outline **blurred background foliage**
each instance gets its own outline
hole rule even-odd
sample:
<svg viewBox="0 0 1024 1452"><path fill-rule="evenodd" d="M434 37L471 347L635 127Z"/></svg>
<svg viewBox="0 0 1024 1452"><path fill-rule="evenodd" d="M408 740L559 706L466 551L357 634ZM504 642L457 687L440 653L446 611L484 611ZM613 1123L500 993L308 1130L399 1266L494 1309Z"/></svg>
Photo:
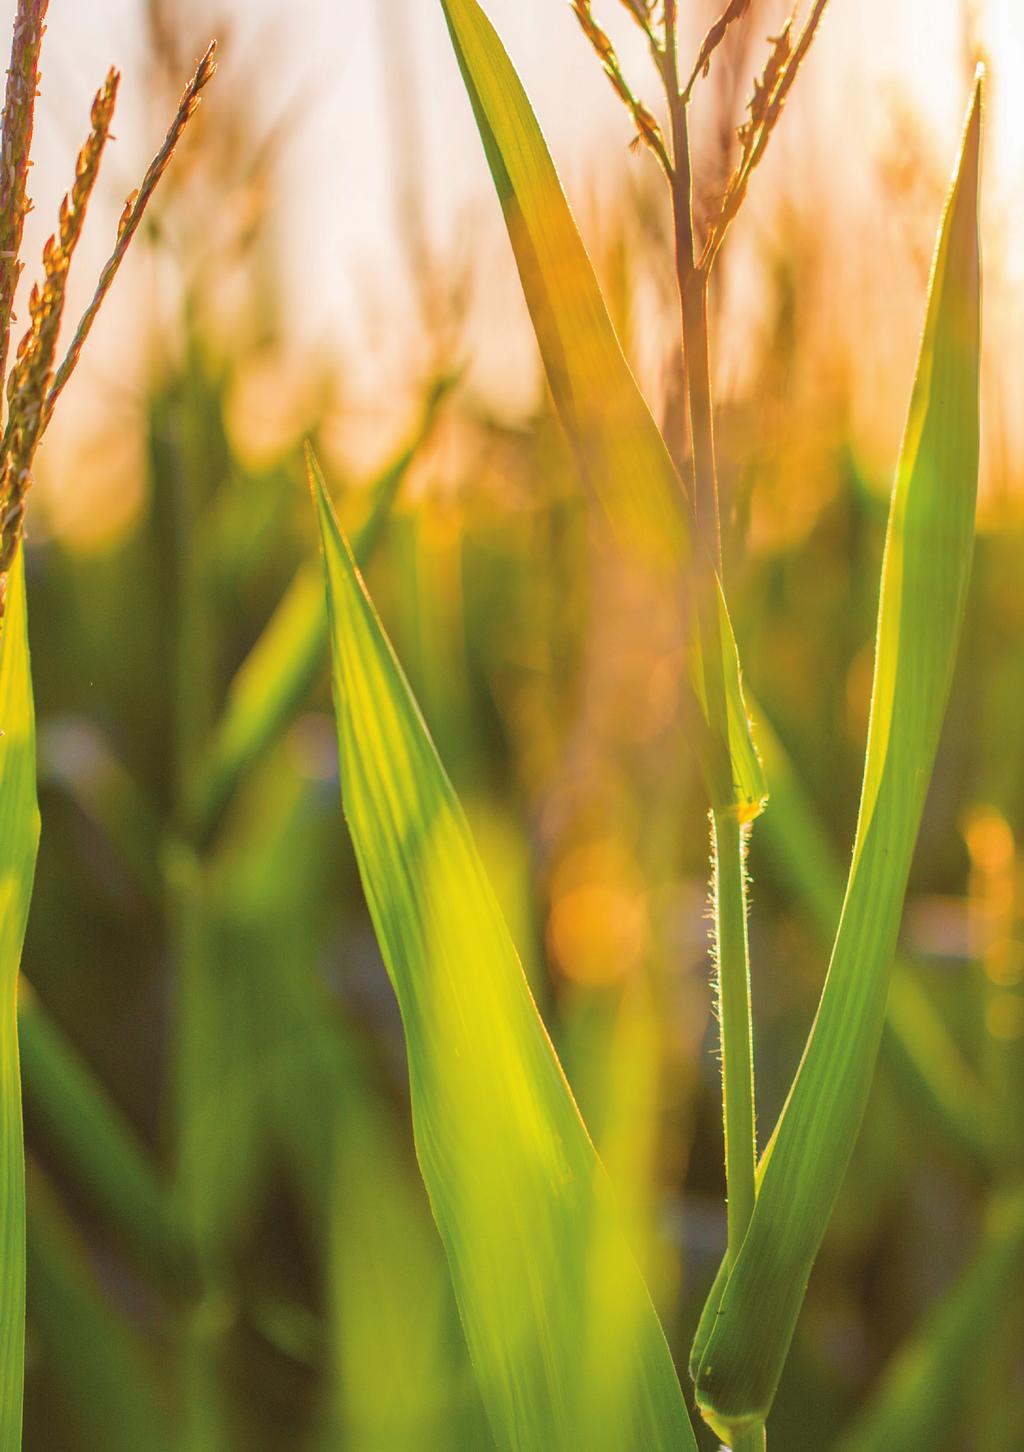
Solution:
<svg viewBox="0 0 1024 1452"><path fill-rule="evenodd" d="M137 380L45 461L28 558L44 828L21 1003L30 1196L26 1446L403 1452L490 1447L412 1147L401 1030L339 816L322 591L300 446L314 439L378 603L471 820L547 1023L607 1166L680 1367L725 1236L718 1074L710 1012L705 805L680 723L681 644L674 604L607 550L590 519L544 389L529 367L503 409L479 382L478 354L501 360L504 338L473 315L486 280L470 246L442 255L424 227L401 50L393 50L393 152L408 361L368 448L347 449L348 387L366 353L297 356L285 324L287 267L273 223L292 103L270 118L254 106L243 65L225 66L161 200L140 270L166 305L142 320ZM818 1266L770 1427L779 1447L1007 1452L1024 1445L1024 1231L1020 1206L1024 1072L1024 764L1019 737L1024 701L1024 493L1009 411L987 407L982 525L962 657L911 886L887 1035L868 1119ZM882 347L868 394L884 400L877 431L865 406L864 356L887 306L920 312L943 179L923 115L895 108L871 210L844 239L820 224L826 171L783 189L755 271L741 253L721 288L723 337L743 298L757 294L739 353L726 341L718 425L728 596L762 730L773 801L753 834L753 985L762 1143L779 1110L816 1003L857 807L892 434L910 385ZM651 166L638 160L581 217L621 335L681 454L684 450L667 211ZM152 0L143 11L155 117L207 39L175 5ZM726 157L752 67L737 40L710 82L701 144ZM881 215L898 236L894 271L863 263ZM986 368L1013 363L997 327ZM863 272L875 298L835 282Z"/></svg>

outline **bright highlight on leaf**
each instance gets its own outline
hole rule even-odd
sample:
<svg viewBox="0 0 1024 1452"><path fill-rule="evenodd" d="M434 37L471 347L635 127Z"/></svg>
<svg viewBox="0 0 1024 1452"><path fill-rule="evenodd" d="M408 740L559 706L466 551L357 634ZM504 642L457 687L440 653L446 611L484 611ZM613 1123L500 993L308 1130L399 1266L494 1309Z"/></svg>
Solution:
<svg viewBox="0 0 1024 1452"><path fill-rule="evenodd" d="M881 590L874 683L861 807L846 898L821 1003L796 1080L759 1168L759 1193L749 1230L728 1283L716 1281L693 1349L698 1399L717 1424L736 1425L764 1419L772 1402L813 1265L864 1113L880 1036L906 884L949 691L973 550L979 431L980 272L977 213L981 117L979 80L970 107L957 169L935 258L925 331L891 503Z"/></svg>
<svg viewBox="0 0 1024 1452"><path fill-rule="evenodd" d="M448 778L334 517L319 471L311 458L310 474L321 526L331 634L342 796L367 899L405 1024L417 1155L447 1256L472 1360L497 1445L513 1452L577 1452L582 1447L618 1452L654 1452L696 1447L672 1362L649 1296L619 1228L608 1185L529 991L524 974Z"/></svg>
<svg viewBox="0 0 1024 1452"><path fill-rule="evenodd" d="M996 1126L992 1104L937 1008L909 964L897 961L893 967L881 1053L912 1099L915 1111L923 1113L940 1133L946 1145L955 1148L969 1166L984 1166L992 1161ZM811 925L828 945L842 908L844 889L842 862L783 746L755 701L751 701L759 742L772 787L771 808L760 821L759 836L776 869L790 885Z"/></svg>
<svg viewBox="0 0 1024 1452"><path fill-rule="evenodd" d="M28 916L39 836L35 778L35 727L29 663L23 555L20 549L8 580L6 609L0 629L0 1449L18 1449L21 1437L25 1296L25 1183L17 1025L17 989L19 964Z"/></svg>
<svg viewBox="0 0 1024 1452"><path fill-rule="evenodd" d="M112 1305L90 1259L88 1248L37 1167L31 1166L29 1181L28 1263L33 1325L46 1347L47 1356L61 1366L61 1392L70 1408L83 1446L103 1447L108 1452L170 1452L175 1444L166 1407L149 1360L140 1344L135 1323Z"/></svg>
<svg viewBox="0 0 1024 1452"><path fill-rule="evenodd" d="M446 19L497 190L554 401L583 478L603 508L621 542L649 566L671 572L684 590L696 588L693 554L685 490L657 426L631 372L613 328L593 270L530 103L500 39L477 0L442 0ZM709 738L697 747L715 807L733 806L743 820L757 815L767 791L743 702L738 655L719 580L711 576L717 604L718 632L713 624L699 644L696 618L691 618L691 675Z"/></svg>

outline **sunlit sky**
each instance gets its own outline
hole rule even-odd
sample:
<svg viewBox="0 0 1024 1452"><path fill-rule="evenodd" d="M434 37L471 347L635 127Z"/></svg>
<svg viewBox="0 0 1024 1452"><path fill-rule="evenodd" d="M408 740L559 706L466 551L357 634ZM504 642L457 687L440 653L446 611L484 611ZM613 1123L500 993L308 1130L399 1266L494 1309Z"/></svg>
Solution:
<svg viewBox="0 0 1024 1452"><path fill-rule="evenodd" d="M410 302L397 241L402 170L419 179L426 226L439 257L471 257L495 307L501 348L480 348L499 388L530 387L533 353L481 151L436 0L225 0L217 7L179 2L179 9L194 16L197 41L211 29L222 35L222 83L241 83L251 98L254 126L269 128L301 99L281 156L281 195L275 198L273 220L288 266L288 329L299 343L361 355L360 375L350 380L352 398L371 420L400 389ZM877 171L897 103L910 103L926 119L927 164L948 175L967 91L966 16L991 65L985 216L1003 297L1024 289L1024 59L1024 7L1016 0L834 0L776 139L777 165L788 167L790 187L822 167L838 182L823 199L823 224L863 229L863 247L898 247L874 213L863 216L864 179ZM162 133L162 122L147 101L143 46L145 0L51 0L33 190L37 205L32 241L38 246L55 213L93 92L111 60L124 69L116 148L112 148L76 282L84 298L121 203ZM488 6L527 85L586 233L595 198L611 195L629 169L653 164L628 154L629 125L583 41L565 0L489 0ZM78 403L107 378L124 387L116 360L143 274L135 258L85 371ZM618 0L595 0L595 9L616 41L627 72L653 100L656 91L640 38ZM396 165L396 76L413 129L414 151L404 167ZM764 223L771 182L758 177L742 225L750 242ZM683 48L691 53L715 5L681 5L690 18ZM777 28L786 0L764 0L754 7L762 34ZM912 313L895 351L910 358L916 329Z"/></svg>

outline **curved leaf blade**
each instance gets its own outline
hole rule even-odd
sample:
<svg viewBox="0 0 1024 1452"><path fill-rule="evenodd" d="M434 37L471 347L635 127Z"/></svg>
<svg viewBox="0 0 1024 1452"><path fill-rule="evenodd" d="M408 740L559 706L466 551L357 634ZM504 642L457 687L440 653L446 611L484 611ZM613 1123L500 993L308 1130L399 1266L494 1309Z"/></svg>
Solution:
<svg viewBox="0 0 1024 1452"><path fill-rule="evenodd" d="M608 1185L529 991L517 954L477 854L466 820L330 506L320 473L311 459L311 481L320 519L330 619L342 797L369 906L403 1017L409 1062L414 1132L421 1170L445 1249L475 1371L498 1447L514 1452L577 1452L581 1448L643 1452L696 1447L663 1332L617 1222Z"/></svg>
<svg viewBox="0 0 1024 1452"><path fill-rule="evenodd" d="M231 683L224 710L192 789L189 816L201 840L211 837L238 786L300 708L322 670L326 638L321 572L315 561L299 567L266 626L239 667ZM353 540L357 556L363 564L375 550L405 479L431 433L453 380L445 375L431 388L413 433L372 486L370 513Z"/></svg>
<svg viewBox="0 0 1024 1452"><path fill-rule="evenodd" d="M477 0L442 0L444 13L498 195L555 405L581 474L607 516L618 539L647 566L686 577L693 553L685 488L615 334L599 285L528 97L496 31ZM744 821L758 815L767 792L743 700L738 654L720 584L709 566L693 573L713 580L718 619L699 643L695 610L692 622L691 674L708 738L698 749L715 807L733 806ZM715 660L701 660L702 652L714 654Z"/></svg>
<svg viewBox="0 0 1024 1452"><path fill-rule="evenodd" d="M871 1400L842 1435L834 1452L887 1452L891 1449L928 1448L938 1452L958 1444L968 1398L981 1370L998 1352L1000 1336L1018 1303L1024 1279L1024 1194L1016 1188L993 1198L980 1246L957 1280L933 1307L895 1355Z"/></svg>
<svg viewBox="0 0 1024 1452"><path fill-rule="evenodd" d="M31 1324L38 1344L60 1390L63 1416L81 1440L78 1444L104 1448L104 1452L169 1452L176 1445L155 1367L136 1322L127 1319L105 1292L90 1261L88 1248L37 1165L30 1162L28 1250Z"/></svg>
<svg viewBox="0 0 1024 1452"><path fill-rule="evenodd" d="M994 1112L982 1084L909 963L896 959L893 966L881 1052L889 1070L912 1102L912 1112L923 1114L949 1147L955 1149L973 1169L991 1164L994 1152ZM841 860L787 752L757 701L750 700L760 747L772 785L771 808L760 821L759 839L804 909L808 922L826 945L833 939L841 913L845 886Z"/></svg>
<svg viewBox="0 0 1024 1452"><path fill-rule="evenodd" d="M35 769L35 728L27 632L27 616L23 554L21 549L8 577L6 608L0 628L0 1448L13 1452L21 1443L25 1302L25 1175L17 1027L18 972L32 889L39 835Z"/></svg>
<svg viewBox="0 0 1024 1452"><path fill-rule="evenodd" d="M141 1267L154 1273L163 1284L178 1291L194 1289L196 1274L189 1247L173 1213L169 1188L128 1121L24 980L19 995L18 1016L21 1058L26 1102L52 1148L58 1149L64 1171L69 1172L92 1209L118 1233Z"/></svg>
<svg viewBox="0 0 1024 1452"><path fill-rule="evenodd" d="M698 1399L705 1413L725 1425L764 1420L772 1402L812 1268L863 1117L885 1014L890 965L895 951L908 875L946 705L967 590L973 544L979 444L980 265L977 215L981 119L979 82L970 105L957 168L936 250L924 336L891 503L881 586L873 693L860 814L843 911L819 1008L798 1073L759 1169L759 1191L751 1224L723 1293L719 1277L694 1347Z"/></svg>

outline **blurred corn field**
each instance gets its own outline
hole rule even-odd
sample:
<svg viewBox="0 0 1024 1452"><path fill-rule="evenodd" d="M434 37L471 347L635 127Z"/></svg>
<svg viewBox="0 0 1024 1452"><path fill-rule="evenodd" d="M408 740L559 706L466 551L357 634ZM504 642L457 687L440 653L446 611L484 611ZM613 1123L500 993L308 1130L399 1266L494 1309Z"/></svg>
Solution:
<svg viewBox="0 0 1024 1452"><path fill-rule="evenodd" d="M104 405L54 432L25 539L42 834L18 1000L26 1136L28 1269L24 1447L179 1452L482 1452L494 1442L413 1145L405 1041L351 848L341 829L323 581L302 449L312 440L354 551L467 816L551 1039L614 1188L626 1231L680 1373L726 1241L720 1077L708 941L708 804L688 741L679 601L601 534L535 361L508 364L503 327L489 327L488 250L436 244L416 170L417 97L400 41L386 52L406 365L372 408L361 396L366 337L298 356L288 317L297 284L274 211L304 102L285 93L272 117L254 102L246 67L274 46L273 17L232 49L238 28L153 0L138 9L158 136L192 65L216 31L226 63L136 244L138 314L130 380L103 362ZM799 1452L1013 1452L1024 1445L1024 778L1024 481L1015 418L999 385L983 410L981 520L960 657L914 862L872 1100L811 1283L770 1420L770 1445ZM842 229L826 221L828 166L776 190L776 213L740 242L710 303L722 337L718 417L722 545L731 614L772 797L748 859L759 1129L776 1123L811 1026L838 917L860 792L888 496L910 372L879 331L888 313L920 319L949 160L914 107L894 103L871 162L874 210ZM670 222L650 157L625 158L577 157L601 179L579 219L616 328L676 459L687 451ZM696 144L710 175L729 175L734 127L781 7L755 2L708 76ZM1014 351L997 323L982 376L1012 373ZM966 89L985 30L978 6L954 82ZM722 4L694 6L687 34L702 35ZM998 296L1000 259L1020 244L1006 236L990 261ZM881 224L893 265L867 255ZM1014 85L991 54L993 87ZM368 331L390 326L374 298ZM397 35L406 11L380 4Z"/></svg>

